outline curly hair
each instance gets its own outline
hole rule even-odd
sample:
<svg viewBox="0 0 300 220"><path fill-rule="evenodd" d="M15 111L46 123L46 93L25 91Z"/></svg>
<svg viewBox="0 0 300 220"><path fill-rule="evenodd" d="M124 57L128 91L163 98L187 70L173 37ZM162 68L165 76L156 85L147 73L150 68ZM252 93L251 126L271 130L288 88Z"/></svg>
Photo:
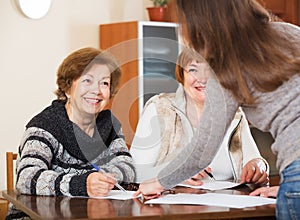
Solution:
<svg viewBox="0 0 300 220"><path fill-rule="evenodd" d="M87 48L83 48L76 51L67 56L63 61L59 67L57 73L57 81L56 81L58 88L55 92L56 95L59 100L66 101L67 99L66 93L71 87L73 82L86 72L89 71L92 66L96 64L102 64L107 65L111 73L110 84L110 99L117 93L117 88L119 84L121 75L121 70L117 61L111 54L106 51L94 48L88 47Z"/></svg>

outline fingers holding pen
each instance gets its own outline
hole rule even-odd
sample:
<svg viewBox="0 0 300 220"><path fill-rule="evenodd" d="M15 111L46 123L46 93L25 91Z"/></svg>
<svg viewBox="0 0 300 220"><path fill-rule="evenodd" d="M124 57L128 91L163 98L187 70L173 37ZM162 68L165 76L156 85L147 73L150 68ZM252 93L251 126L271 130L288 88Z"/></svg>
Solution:
<svg viewBox="0 0 300 220"><path fill-rule="evenodd" d="M241 178L242 182L253 183L260 185L267 184L269 181L268 174L267 174L265 166L262 160L258 158L250 161L243 167L242 174Z"/></svg>
<svg viewBox="0 0 300 220"><path fill-rule="evenodd" d="M98 172L96 172L89 174L89 176L87 178L87 183L86 181L87 188L87 192L89 196L107 196L110 190L114 188L114 185L116 182L115 178L110 174Z"/></svg>

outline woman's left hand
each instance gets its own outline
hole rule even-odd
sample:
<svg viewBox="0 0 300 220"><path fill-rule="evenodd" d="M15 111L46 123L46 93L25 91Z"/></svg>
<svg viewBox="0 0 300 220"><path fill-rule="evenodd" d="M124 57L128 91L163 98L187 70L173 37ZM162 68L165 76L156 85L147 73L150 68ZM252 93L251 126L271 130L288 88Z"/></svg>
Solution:
<svg viewBox="0 0 300 220"><path fill-rule="evenodd" d="M264 185L268 183L269 181L269 179L268 174L266 170L267 168L265 163L262 159L258 158L256 158L251 160L244 166L242 171L241 182L252 183L260 185Z"/></svg>
<svg viewBox="0 0 300 220"><path fill-rule="evenodd" d="M279 186L274 186L272 187L262 187L255 190L248 195L252 196L256 196L267 197L271 197L276 198L279 190Z"/></svg>
<svg viewBox="0 0 300 220"><path fill-rule="evenodd" d="M142 194L145 199L151 199L156 198L160 196L162 191L163 191L163 187L162 186L159 182L157 178L155 178L153 179L147 180L143 182L139 185L139 189L137 191L134 195L136 197Z"/></svg>

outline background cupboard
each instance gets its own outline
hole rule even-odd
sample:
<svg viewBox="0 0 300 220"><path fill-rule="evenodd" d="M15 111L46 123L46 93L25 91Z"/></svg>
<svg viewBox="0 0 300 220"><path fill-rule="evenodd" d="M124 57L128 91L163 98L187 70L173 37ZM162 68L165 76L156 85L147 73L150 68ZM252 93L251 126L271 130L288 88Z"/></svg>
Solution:
<svg viewBox="0 0 300 220"><path fill-rule="evenodd" d="M106 24L100 25L100 48L109 50L120 62L122 69L122 74L121 85L118 93L111 101L109 107L121 122L127 145L130 146L132 141L138 120L146 101L155 94L163 92L174 92L178 84L174 77L176 60L180 51L180 46L178 36L178 27L177 23L161 22L133 21L131 22L125 22Z"/></svg>

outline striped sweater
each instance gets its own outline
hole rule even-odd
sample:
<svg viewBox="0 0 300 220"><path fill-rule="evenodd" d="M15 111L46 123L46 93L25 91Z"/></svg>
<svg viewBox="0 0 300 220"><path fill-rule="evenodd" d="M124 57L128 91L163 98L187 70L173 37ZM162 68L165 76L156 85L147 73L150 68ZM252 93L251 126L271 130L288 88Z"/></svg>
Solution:
<svg viewBox="0 0 300 220"><path fill-rule="evenodd" d="M24 194L57 196L61 195L74 196L87 196L86 184L87 176L91 173L97 171L93 168L92 163L100 166L102 170L114 174L118 182L132 182L135 177L135 172L131 156L128 151L122 132L120 123L112 114L110 110L105 110L99 113L96 119L95 135L91 137L86 134L75 124L70 121L64 106L65 102L55 100L52 104L36 116L27 124L26 129L19 148L19 154L17 162L17 174L16 189Z"/></svg>

